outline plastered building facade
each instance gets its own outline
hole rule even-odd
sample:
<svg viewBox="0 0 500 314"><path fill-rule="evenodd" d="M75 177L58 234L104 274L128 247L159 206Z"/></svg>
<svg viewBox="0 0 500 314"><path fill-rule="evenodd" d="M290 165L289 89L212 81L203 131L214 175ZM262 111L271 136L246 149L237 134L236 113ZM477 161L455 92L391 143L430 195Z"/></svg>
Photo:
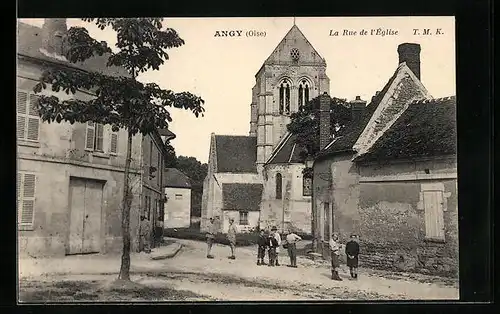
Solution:
<svg viewBox="0 0 500 314"><path fill-rule="evenodd" d="M18 25L17 105L17 179L18 245L19 253L34 256L118 252L122 249L121 215L125 161L127 144L127 131L122 129L114 133L110 126L91 123L46 123L41 121L34 103L37 96L32 91L46 67L72 67L76 70L104 71L109 75L128 75L123 69L105 67L105 56L92 59L83 64L70 64L61 57L61 39L67 29L65 19L46 19L43 29L22 23ZM140 214L145 213L154 216L153 209L147 204L162 203L162 177L150 175L152 166L159 169L163 167L164 145L158 133L150 136L133 136L130 172L130 183L132 194L130 225L132 251L136 248L136 234ZM64 99L70 97L64 92L52 92L49 85L43 93ZM86 91L78 91L73 97L89 101L94 95ZM144 199L150 199L152 203L146 203Z"/></svg>

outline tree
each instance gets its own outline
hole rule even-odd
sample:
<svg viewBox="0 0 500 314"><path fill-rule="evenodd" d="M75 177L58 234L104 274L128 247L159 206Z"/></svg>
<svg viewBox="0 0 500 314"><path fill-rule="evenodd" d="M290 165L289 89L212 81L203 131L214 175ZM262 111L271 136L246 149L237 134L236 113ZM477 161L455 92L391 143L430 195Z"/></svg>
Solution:
<svg viewBox="0 0 500 314"><path fill-rule="evenodd" d="M167 153L165 157L165 168L176 168L177 166L177 158L176 153L174 147L170 144L169 140L165 145L166 147Z"/></svg>
<svg viewBox="0 0 500 314"><path fill-rule="evenodd" d="M172 119L167 107L182 108L192 111L196 117L204 114L203 99L188 92L175 93L161 88L155 83L143 84L136 79L139 74L151 69L156 71L169 58L166 49L182 46L184 42L173 28L162 29L162 18L84 18L85 22L94 22L102 30L110 26L117 34L116 52L111 51L106 42L100 42L92 38L84 27L72 27L68 30L65 41L66 45L65 56L72 63L84 61L96 55L109 54L107 66L116 66L125 68L131 77L111 77L98 72L82 71L60 67L49 68L44 71L39 82L34 88L34 93L40 93L50 84L53 92L64 91L68 94L75 94L77 90L94 91L95 98L85 101L78 99L61 100L55 96L41 96L37 102L41 119L49 123L63 121L85 123L89 121L112 126L113 131L123 128L127 130L128 138L123 191L122 212L122 227L123 249L119 279L130 280L130 208L132 195L129 185L129 177L132 137L138 133L147 135L159 128L167 128Z"/></svg>
<svg viewBox="0 0 500 314"><path fill-rule="evenodd" d="M195 216L201 216L201 204L203 192L203 182L207 174L208 170L208 165L199 161L194 157L179 156L177 159L177 164L176 168L181 171L185 174L190 178L192 191L191 196L191 202L192 214Z"/></svg>
<svg viewBox="0 0 500 314"><path fill-rule="evenodd" d="M302 153L304 160L308 154L314 156L320 151L319 128L319 96L318 96L299 108L298 112L291 114L291 121L287 126L287 128L290 133L295 135L295 142L306 149ZM337 136L351 120L351 112L347 105L346 100L333 97L330 101L330 133Z"/></svg>

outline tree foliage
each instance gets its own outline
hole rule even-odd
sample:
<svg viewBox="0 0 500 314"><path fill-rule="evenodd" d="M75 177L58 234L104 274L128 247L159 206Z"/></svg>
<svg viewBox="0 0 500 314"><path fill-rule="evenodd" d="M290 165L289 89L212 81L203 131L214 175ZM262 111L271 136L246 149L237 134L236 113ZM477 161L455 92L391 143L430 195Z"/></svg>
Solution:
<svg viewBox="0 0 500 314"><path fill-rule="evenodd" d="M305 158L309 154L314 156L319 151L320 145L320 140L319 133L320 125L319 96L318 96L299 108L298 112L292 113L291 116L291 121L287 126L287 128L290 133L295 135L295 143L305 148L305 150L302 157ZM342 130L351 120L351 112L347 105L346 100L333 97L330 100L330 134L335 135L339 134Z"/></svg>
<svg viewBox="0 0 500 314"><path fill-rule="evenodd" d="M201 206L203 191L203 182L207 174L208 170L208 165L197 160L195 157L179 156L177 160L177 168L185 174L190 178L192 188L191 199L191 214L194 216L201 216Z"/></svg>
<svg viewBox="0 0 500 314"><path fill-rule="evenodd" d="M165 145L166 147L167 153L165 157L165 168L176 168L177 166L177 158L176 153L174 147L169 143L171 142L167 142Z"/></svg>
<svg viewBox="0 0 500 314"><path fill-rule="evenodd" d="M142 83L136 80L137 75L150 69L155 70L169 58L166 49L181 46L184 42L173 29L162 30L162 18L140 19L123 19L92 18L83 20L94 22L102 29L109 26L116 31L118 52L114 52L108 47L106 42L99 42L91 37L86 29L81 27L73 27L69 29L65 42L65 57L72 63L81 62L96 55L109 54L107 65L125 68L131 76L127 77L116 77L97 72L93 72L61 67L52 67L45 70L33 91L38 94L50 84L53 92L63 91L67 94L75 94L77 90L92 91L96 97L86 101L74 98L62 100L55 96L41 95L38 102L41 119L47 122L56 122L67 121L71 123L79 122L84 123L90 121L111 125L114 130L125 128L133 135L140 133L146 135L159 128L167 128L172 119L168 107L191 110L196 116L203 115L203 99L188 92L176 93L170 90L163 89L155 83Z"/></svg>

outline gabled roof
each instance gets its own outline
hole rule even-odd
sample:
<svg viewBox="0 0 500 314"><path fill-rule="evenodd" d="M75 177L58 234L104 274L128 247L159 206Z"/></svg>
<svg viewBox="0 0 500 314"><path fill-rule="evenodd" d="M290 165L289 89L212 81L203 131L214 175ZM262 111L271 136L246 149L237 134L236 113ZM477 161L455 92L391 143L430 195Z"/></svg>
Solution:
<svg viewBox="0 0 500 314"><path fill-rule="evenodd" d="M456 97L451 97L414 102L406 110L396 121L374 144L366 153L356 158L355 161L365 162L378 160L415 158L454 155L456 154Z"/></svg>
<svg viewBox="0 0 500 314"><path fill-rule="evenodd" d="M40 50L42 47L42 29L39 27L30 25L22 22L18 22L18 49L17 51L18 55L37 59L41 61L46 61L76 68L88 71L99 72L111 76L129 76L128 72L123 68L119 67L107 67L106 65L109 55L96 56L85 61L86 62L73 63L53 58L44 54Z"/></svg>
<svg viewBox="0 0 500 314"><path fill-rule="evenodd" d="M359 120L354 120L341 131L330 144L325 147L317 156L323 156L332 153L351 151L353 147L377 108L397 76L399 68L398 68L393 75L378 94L374 96L372 100L365 108L363 116Z"/></svg>
<svg viewBox="0 0 500 314"><path fill-rule="evenodd" d="M166 168L164 171L164 187L179 188L185 188L190 189L191 185L189 177L179 170L175 168Z"/></svg>
<svg viewBox="0 0 500 314"><path fill-rule="evenodd" d="M271 164L294 163L303 163L304 161L300 153L306 149L302 145L295 143L296 135L291 135L293 134L287 132L282 141L279 143L266 164Z"/></svg>
<svg viewBox="0 0 500 314"><path fill-rule="evenodd" d="M265 61L262 66L257 73L258 74L262 69L265 65L282 63L284 60L289 58L290 43L293 43L293 46L298 48L301 53L299 61L299 64L304 61L320 65L326 65L326 61L316 50L297 26L298 25L293 25L287 33L269 56Z"/></svg>
<svg viewBox="0 0 500 314"><path fill-rule="evenodd" d="M223 209L230 210L241 210L256 211L260 210L260 204L262 196L263 186L262 184L250 184L235 183L231 184L222 184Z"/></svg>
<svg viewBox="0 0 500 314"><path fill-rule="evenodd" d="M257 149L256 147L257 143L256 137L252 136L219 135L215 135L216 162L217 168L215 172L244 173L256 173L257 171L256 165Z"/></svg>

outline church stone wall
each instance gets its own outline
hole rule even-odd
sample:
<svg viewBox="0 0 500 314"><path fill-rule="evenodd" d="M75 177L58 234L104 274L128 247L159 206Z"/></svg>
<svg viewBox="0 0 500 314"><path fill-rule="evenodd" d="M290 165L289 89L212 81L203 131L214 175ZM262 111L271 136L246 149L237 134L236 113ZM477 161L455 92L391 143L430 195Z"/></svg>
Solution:
<svg viewBox="0 0 500 314"><path fill-rule="evenodd" d="M274 226L281 230L287 230L292 229L295 231L311 234L311 196L303 196L303 182L302 171L304 168L304 164L281 164L279 165L268 165L265 170L267 178L264 183L263 198L261 206L261 216L260 227L265 229ZM279 172L282 176L282 199L276 199L276 176Z"/></svg>

